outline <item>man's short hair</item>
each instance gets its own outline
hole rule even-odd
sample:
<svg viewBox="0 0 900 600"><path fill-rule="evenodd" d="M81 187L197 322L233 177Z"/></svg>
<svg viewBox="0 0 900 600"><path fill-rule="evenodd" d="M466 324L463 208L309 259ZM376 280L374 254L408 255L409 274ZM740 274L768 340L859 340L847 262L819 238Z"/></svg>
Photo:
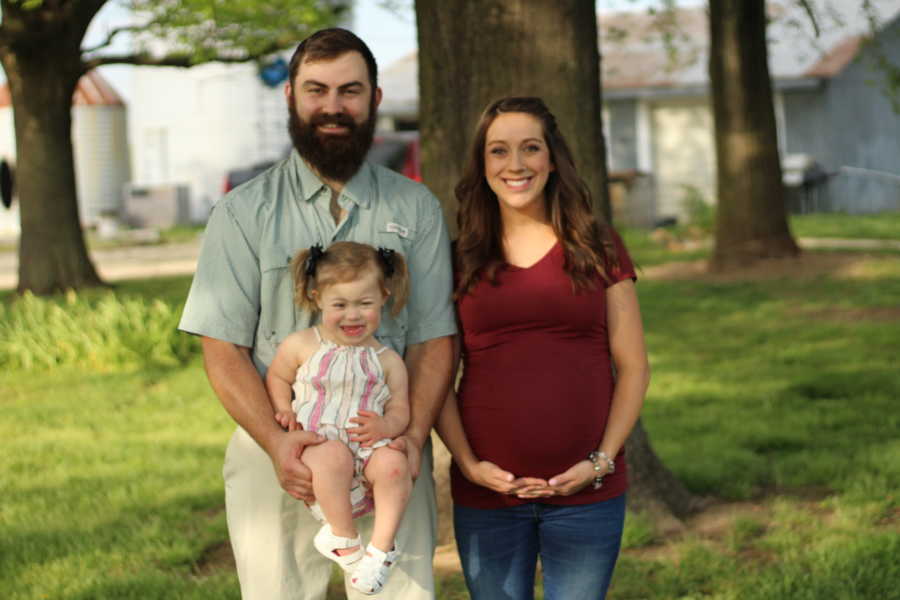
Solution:
<svg viewBox="0 0 900 600"><path fill-rule="evenodd" d="M377 87L377 66L374 56L366 44L355 34L345 29L339 28L330 28L317 31L308 37L299 44L291 58L289 66L290 82L293 86L300 65L305 61L332 60L348 52L354 51L359 53L363 58L367 66L371 86L373 90Z"/></svg>

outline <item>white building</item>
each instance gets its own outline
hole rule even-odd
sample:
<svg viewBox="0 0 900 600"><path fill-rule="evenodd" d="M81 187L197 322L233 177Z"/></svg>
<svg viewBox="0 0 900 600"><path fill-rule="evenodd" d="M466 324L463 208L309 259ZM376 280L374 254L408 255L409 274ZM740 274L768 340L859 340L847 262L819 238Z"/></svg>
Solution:
<svg viewBox="0 0 900 600"><path fill-rule="evenodd" d="M220 197L226 171L280 158L285 155L290 142L286 127L287 113L282 83L270 88L259 78L255 64L228 64L212 63L187 69L152 67L134 69L129 131L132 147L135 186L185 185L189 189L192 220L204 221L209 209Z"/></svg>

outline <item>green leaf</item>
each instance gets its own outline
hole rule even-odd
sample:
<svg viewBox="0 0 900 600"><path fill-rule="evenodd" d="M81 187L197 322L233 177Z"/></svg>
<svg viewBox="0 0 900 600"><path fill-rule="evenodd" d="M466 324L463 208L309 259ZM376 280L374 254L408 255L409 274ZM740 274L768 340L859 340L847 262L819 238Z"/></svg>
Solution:
<svg viewBox="0 0 900 600"><path fill-rule="evenodd" d="M296 44L312 32L320 28L333 25L347 7L344 3L312 0L184 0L178 1L132 0L127 4L134 12L137 20L145 22L144 31L135 38L138 49L155 55L159 54L160 41L166 49L165 53L185 56L194 64L210 61L222 56L250 60Z"/></svg>

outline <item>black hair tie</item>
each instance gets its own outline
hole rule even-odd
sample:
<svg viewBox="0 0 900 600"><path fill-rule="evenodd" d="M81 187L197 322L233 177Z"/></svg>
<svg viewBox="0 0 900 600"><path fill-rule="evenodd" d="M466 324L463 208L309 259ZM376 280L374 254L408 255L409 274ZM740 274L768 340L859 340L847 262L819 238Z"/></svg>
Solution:
<svg viewBox="0 0 900 600"><path fill-rule="evenodd" d="M376 249L385 273L385 277L388 278L392 277L395 271L395 251L388 248L380 247Z"/></svg>
<svg viewBox="0 0 900 600"><path fill-rule="evenodd" d="M309 248L309 255L306 261L305 272L307 277L314 277L316 272L318 262L325 254L322 244L315 244Z"/></svg>

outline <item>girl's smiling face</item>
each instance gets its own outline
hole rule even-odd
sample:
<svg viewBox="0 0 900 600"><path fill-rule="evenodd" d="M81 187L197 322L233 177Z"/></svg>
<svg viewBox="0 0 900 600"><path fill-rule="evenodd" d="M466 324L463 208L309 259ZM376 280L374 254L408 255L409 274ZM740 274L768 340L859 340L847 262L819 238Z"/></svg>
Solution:
<svg viewBox="0 0 900 600"><path fill-rule="evenodd" d="M326 338L340 345L357 346L367 344L380 325L381 310L386 300L378 273L372 268L351 281L330 284L320 291L314 291L313 295L322 313L322 328Z"/></svg>
<svg viewBox="0 0 900 600"><path fill-rule="evenodd" d="M498 115L487 129L484 150L485 179L497 198L500 205L501 213L508 211L523 212L542 218L545 212L544 199L545 186L554 167L544 136L541 121L527 113L511 112Z"/></svg>

